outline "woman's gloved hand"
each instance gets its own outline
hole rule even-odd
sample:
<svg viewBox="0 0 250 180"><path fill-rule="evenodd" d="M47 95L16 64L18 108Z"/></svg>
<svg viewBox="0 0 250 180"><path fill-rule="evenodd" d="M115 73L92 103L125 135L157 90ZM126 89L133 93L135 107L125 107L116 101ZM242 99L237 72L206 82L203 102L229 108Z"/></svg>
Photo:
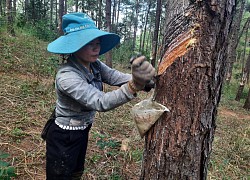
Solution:
<svg viewBox="0 0 250 180"><path fill-rule="evenodd" d="M133 60L131 67L132 71L132 81L130 82L130 86L133 91L139 91L144 89L145 85L149 83L151 81L155 74L155 68L147 61L146 60L145 56L141 56Z"/></svg>

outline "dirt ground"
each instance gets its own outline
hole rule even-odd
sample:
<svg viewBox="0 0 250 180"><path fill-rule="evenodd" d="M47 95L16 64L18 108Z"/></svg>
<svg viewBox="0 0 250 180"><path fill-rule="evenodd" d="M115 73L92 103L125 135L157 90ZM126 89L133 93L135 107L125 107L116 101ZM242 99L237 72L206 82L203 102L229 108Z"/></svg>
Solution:
<svg viewBox="0 0 250 180"><path fill-rule="evenodd" d="M17 176L13 179L24 180L45 180L45 143L40 137L40 133L53 107L55 99L53 84L53 79L37 77L30 74L13 74L4 72L0 72L0 108L1 112L0 127L0 151L7 153L11 156L5 160L15 167ZM132 102L106 113L97 113L96 120L90 134L89 146L87 152L86 167L83 179L89 180L102 179L139 179L141 164L141 159L143 152L144 141L139 135L130 114L131 107L137 102L150 96L142 93L142 95ZM222 163L217 159L220 154L221 147L219 145L228 135L225 129L240 131L243 127L247 127L245 134L247 140L246 143L247 148L249 147L249 123L250 117L249 113L242 113L242 111L234 111L220 105L218 113L218 125L215 137L215 152L210 170L208 179L218 179L217 173L221 173L216 164ZM229 177L250 177L245 174L248 170L244 171L240 171ZM249 168L245 160L241 165L243 170ZM234 152L236 157L238 152ZM249 153L249 149L245 150Z"/></svg>

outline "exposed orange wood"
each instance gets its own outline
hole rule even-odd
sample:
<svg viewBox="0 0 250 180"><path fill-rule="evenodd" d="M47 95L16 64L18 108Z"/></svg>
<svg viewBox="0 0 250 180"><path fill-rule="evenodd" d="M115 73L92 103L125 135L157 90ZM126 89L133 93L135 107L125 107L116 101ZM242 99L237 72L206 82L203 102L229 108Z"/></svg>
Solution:
<svg viewBox="0 0 250 180"><path fill-rule="evenodd" d="M177 58L182 56L188 52L190 48L191 47L195 44L196 40L197 39L193 38L193 29L185 33L183 33L176 37L172 42L169 47L166 51L158 67L158 75L159 75L163 74L166 70Z"/></svg>

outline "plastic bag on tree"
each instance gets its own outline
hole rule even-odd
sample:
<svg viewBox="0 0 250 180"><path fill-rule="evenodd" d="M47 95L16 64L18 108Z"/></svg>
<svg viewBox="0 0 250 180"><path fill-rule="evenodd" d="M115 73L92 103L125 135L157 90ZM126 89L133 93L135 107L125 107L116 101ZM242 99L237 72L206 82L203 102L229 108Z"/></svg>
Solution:
<svg viewBox="0 0 250 180"><path fill-rule="evenodd" d="M163 105L154 101L152 97L151 98L144 100L136 104L132 109L132 116L134 120L140 135L143 138L145 134L160 117L164 112L169 111L169 109Z"/></svg>

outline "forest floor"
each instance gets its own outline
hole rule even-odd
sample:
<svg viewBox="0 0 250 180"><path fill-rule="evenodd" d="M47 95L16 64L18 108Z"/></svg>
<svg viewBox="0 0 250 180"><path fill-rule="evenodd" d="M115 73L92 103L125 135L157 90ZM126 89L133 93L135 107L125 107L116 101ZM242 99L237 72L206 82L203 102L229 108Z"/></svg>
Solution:
<svg viewBox="0 0 250 180"><path fill-rule="evenodd" d="M0 124L0 152L8 153L9 157L0 160L5 161L15 168L15 172L17 176L12 179L23 180L45 180L45 142L40 138L40 134L43 127L53 108L55 100L53 77L49 76L42 76L38 73L32 73L31 69L28 63L22 66L22 61L25 56L25 52L21 50L16 53L8 57L10 50L13 45L8 45L8 50L0 52L1 57L5 57L0 68L0 109L1 113ZM141 93L136 99L114 110L103 113L97 113L95 122L90 132L90 137L83 179L88 180L116 180L139 179L144 145L144 139L140 138L131 116L130 111L134 104L146 98L150 97L150 94ZM226 95L222 94L222 100L218 109L217 124L213 145L211 158L208 170L208 179L239 179L246 180L250 179L249 165L250 147L250 112L242 109L242 103L227 99ZM0 48L5 46L1 43L4 39L0 39ZM17 47L21 48L20 44L13 43ZM106 86L106 91L110 90L110 87ZM32 66L35 70L37 66Z"/></svg>
<svg viewBox="0 0 250 180"><path fill-rule="evenodd" d="M1 138L0 147L1 151L7 153L11 156L8 160L16 169L17 179L21 179L25 180L30 179L45 179L45 144L40 137L40 133L44 124L50 113L54 98L53 79L47 78L38 78L29 74L20 74L16 72L0 72L0 99L1 107L0 134ZM142 99L150 96L143 92L137 99L112 111L103 113L98 113L94 125L91 130L85 170L84 179L138 179L140 174L141 160L143 152L144 141L138 134L130 114L131 107ZM240 108L234 110L224 106L220 106L218 111L217 126L213 147L213 151L208 174L209 179L249 179L249 157L250 113Z"/></svg>

